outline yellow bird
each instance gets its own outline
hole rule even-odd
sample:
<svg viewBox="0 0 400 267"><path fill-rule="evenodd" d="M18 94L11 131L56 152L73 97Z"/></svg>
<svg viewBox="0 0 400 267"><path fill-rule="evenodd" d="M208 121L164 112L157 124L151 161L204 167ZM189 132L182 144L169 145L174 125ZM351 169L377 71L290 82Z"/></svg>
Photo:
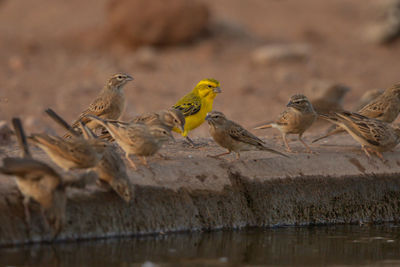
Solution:
<svg viewBox="0 0 400 267"><path fill-rule="evenodd" d="M205 120L207 113L211 111L214 99L218 93L221 93L220 83L214 79L202 79L190 93L186 95L177 102L173 107L173 108L181 111L185 117L185 124L183 132L177 128L172 129L175 131L182 134L193 147L194 145L193 141L187 136L188 132L196 128L202 124Z"/></svg>

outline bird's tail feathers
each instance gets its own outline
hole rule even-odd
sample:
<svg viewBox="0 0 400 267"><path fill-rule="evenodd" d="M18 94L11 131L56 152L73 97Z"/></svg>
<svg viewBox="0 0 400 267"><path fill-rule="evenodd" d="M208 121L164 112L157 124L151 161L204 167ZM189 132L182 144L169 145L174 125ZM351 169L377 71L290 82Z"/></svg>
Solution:
<svg viewBox="0 0 400 267"><path fill-rule="evenodd" d="M273 128L274 127L272 123L267 124L263 125L253 128L257 130L260 129Z"/></svg>
<svg viewBox="0 0 400 267"><path fill-rule="evenodd" d="M25 157L31 157L27 140L22 124L21 120L18 118L14 118L12 119L12 123L18 142L20 147L22 151L22 156Z"/></svg>
<svg viewBox="0 0 400 267"><path fill-rule="evenodd" d="M260 146L260 149L264 151L268 151L268 152L280 155L284 157L289 158L289 156L276 150L269 148L265 146Z"/></svg>
<svg viewBox="0 0 400 267"><path fill-rule="evenodd" d="M53 110L50 108L49 108L45 110L46 114L62 127L68 131L64 136L64 138L68 138L72 136L79 136L79 132L78 132L60 116Z"/></svg>

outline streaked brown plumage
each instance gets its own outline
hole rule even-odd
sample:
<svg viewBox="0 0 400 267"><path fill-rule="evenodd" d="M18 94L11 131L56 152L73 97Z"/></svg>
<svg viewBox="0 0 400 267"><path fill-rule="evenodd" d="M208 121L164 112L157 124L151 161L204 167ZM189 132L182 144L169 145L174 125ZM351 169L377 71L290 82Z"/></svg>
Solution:
<svg viewBox="0 0 400 267"><path fill-rule="evenodd" d="M125 163L121 158L119 154L114 147L110 144L108 144L105 149L100 160L92 169L92 170L96 172L100 181L104 182L110 185L113 190L123 199L128 203L132 199L133 195L130 188L128 175L127 175ZM67 123L51 109L49 109L45 112L52 118L60 125L67 130L72 132L70 133L76 137L80 136L73 130L71 126ZM82 137L90 142L96 142L97 136L88 128L84 124L80 124L80 129L82 133Z"/></svg>
<svg viewBox="0 0 400 267"><path fill-rule="evenodd" d="M306 96L298 94L291 97L287 106L288 108L281 113L277 121L273 123L268 124L257 127L254 129L277 128L282 134L283 140L285 144L287 151L292 152L292 151L287 141L287 134L298 134L298 138L303 144L307 149L308 152L312 152L308 145L302 140L302 136L305 131L313 124L317 117L317 114L314 110L312 104L308 100Z"/></svg>
<svg viewBox="0 0 400 267"><path fill-rule="evenodd" d="M94 101L90 105L86 110L81 113L76 121L72 123L72 128L77 128L80 121L86 125L90 129L94 130L101 127L95 122L92 122L90 118L86 115L94 115L100 117L100 118L117 120L122 114L124 110L125 106L125 96L123 90L125 84L133 79L131 76L123 73L117 73L110 78L100 93ZM64 135L64 137L71 137L71 135L69 132Z"/></svg>
<svg viewBox="0 0 400 267"><path fill-rule="evenodd" d="M373 89L367 91L362 95L360 99L352 110L356 111L356 112L360 110L368 104L374 100L382 94L383 94L384 91L380 89Z"/></svg>
<svg viewBox="0 0 400 267"><path fill-rule="evenodd" d="M81 138L77 138L65 139L57 136L53 136L43 133L41 134L33 134L29 137L29 140L46 152L52 161L65 170L78 169L84 169L94 167L100 160L106 146L106 142L90 142L90 140L85 140Z"/></svg>
<svg viewBox="0 0 400 267"><path fill-rule="evenodd" d="M366 117L371 118L377 119L388 123L392 123L397 117L400 111L400 83L398 83L386 89L384 93L368 104L359 110L357 113ZM323 139L330 136L338 134L344 132L344 130L340 128L336 128L325 135L314 140L313 139L313 143Z"/></svg>
<svg viewBox="0 0 400 267"><path fill-rule="evenodd" d="M110 121L104 120L95 116L88 116L92 119L98 122L107 129L107 130L119 145L125 152L127 159L133 168L136 169L135 163L129 157L132 153L139 157L144 165L147 165L146 157L154 155L162 146L167 141L173 139L171 132L165 129L164 125L149 125L130 123L122 123L115 121Z"/></svg>
<svg viewBox="0 0 400 267"><path fill-rule="evenodd" d="M140 115L127 122L128 123L136 123L148 125L163 125L167 131L171 131L175 127L183 131L185 123L185 118L182 112L176 109L170 108L171 109L166 109L155 112L151 112ZM109 133L105 133L100 136L100 138L110 141L114 140Z"/></svg>
<svg viewBox="0 0 400 267"><path fill-rule="evenodd" d="M56 171L46 164L31 157L20 119L13 119L14 128L23 156L22 158L14 158L8 157L3 159L3 165L0 169L1 173L15 176L17 186L24 197L24 201L25 217L28 225L30 225L29 201L32 199L40 204L41 208L41 214L46 225L52 227L54 231L54 235L58 234L62 227L65 220L66 199L65 188L62 178Z"/></svg>
<svg viewBox="0 0 400 267"><path fill-rule="evenodd" d="M278 151L272 149L265 146L265 142L260 139L245 129L240 125L232 121L227 119L223 113L218 111L212 111L207 114L206 119L209 125L209 131L216 143L225 148L228 149L228 152L216 155L211 157L218 157L235 152L238 160L240 157L240 152L244 151L248 151L255 150L265 151L287 157L286 155Z"/></svg>
<svg viewBox="0 0 400 267"><path fill-rule="evenodd" d="M393 149L400 141L400 129L392 127L390 124L383 121L366 117L356 113L348 112L337 112L329 115L319 115L323 118L341 127L345 130L357 141L361 144L362 148L368 157L370 157L370 152L374 153L382 159L383 159L383 155L380 153Z"/></svg>
<svg viewBox="0 0 400 267"><path fill-rule="evenodd" d="M112 145L109 145L105 151L102 158L94 168L92 168L97 174L100 180L110 185L113 190L124 200L129 203L134 196L130 185L125 164L119 153L117 151Z"/></svg>

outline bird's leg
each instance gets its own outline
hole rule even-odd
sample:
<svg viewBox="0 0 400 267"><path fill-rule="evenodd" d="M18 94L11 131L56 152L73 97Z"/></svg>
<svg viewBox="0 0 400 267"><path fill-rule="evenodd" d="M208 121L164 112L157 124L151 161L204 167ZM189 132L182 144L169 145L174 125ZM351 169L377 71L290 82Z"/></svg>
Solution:
<svg viewBox="0 0 400 267"><path fill-rule="evenodd" d="M220 156L226 155L231 153L231 151L228 151L220 154L214 155L207 155L208 157L217 158L222 157Z"/></svg>
<svg viewBox="0 0 400 267"><path fill-rule="evenodd" d="M189 143L190 146L194 148L195 146L196 148L196 146L192 139L187 136L185 136L185 141L186 139L187 143Z"/></svg>
<svg viewBox="0 0 400 267"><path fill-rule="evenodd" d="M236 160L240 160L240 153L238 152L236 152Z"/></svg>
<svg viewBox="0 0 400 267"><path fill-rule="evenodd" d="M23 202L24 209L25 221L28 227L30 227L31 217L30 218L29 203L29 199L28 197L24 197Z"/></svg>
<svg viewBox="0 0 400 267"><path fill-rule="evenodd" d="M307 151L307 153L314 153L307 144L303 141L302 136L302 134L299 134L298 138L301 143L306 147Z"/></svg>
<svg viewBox="0 0 400 267"><path fill-rule="evenodd" d="M134 161L130 158L128 153L127 152L125 156L127 160L130 164L131 166L134 170L137 170L136 163L135 165Z"/></svg>
<svg viewBox="0 0 400 267"><path fill-rule="evenodd" d="M363 145L362 144L362 149L365 153L370 160L371 158L371 156L369 152L367 147Z"/></svg>
<svg viewBox="0 0 400 267"><path fill-rule="evenodd" d="M287 134L283 133L282 136L287 152L293 153L291 152L293 152L290 147L287 140Z"/></svg>
<svg viewBox="0 0 400 267"><path fill-rule="evenodd" d="M386 163L388 161L384 159L383 154L377 151L374 151L375 154L381 159L383 163Z"/></svg>
<svg viewBox="0 0 400 267"><path fill-rule="evenodd" d="M145 156L143 156L139 157L139 158L142 164L146 166L147 167L149 167L147 160Z"/></svg>

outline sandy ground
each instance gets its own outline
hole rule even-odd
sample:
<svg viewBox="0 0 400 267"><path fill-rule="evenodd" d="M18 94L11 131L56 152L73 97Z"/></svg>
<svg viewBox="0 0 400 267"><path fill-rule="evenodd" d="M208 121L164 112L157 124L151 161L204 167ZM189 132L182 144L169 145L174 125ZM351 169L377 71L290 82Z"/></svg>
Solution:
<svg viewBox="0 0 400 267"><path fill-rule="evenodd" d="M214 107L247 127L273 119L281 112L291 94L303 91L306 84L313 79L320 78L343 83L353 88L345 100L345 107L351 107L364 90L387 87L399 80L398 71L400 64L400 43L385 47L367 43L363 35L365 28L376 18L376 10L372 0L362 1L331 0L327 1L309 0L251 0L247 1L233 0L206 1L210 7L212 14L211 35L191 44L157 49L154 66L150 68L137 63L137 52L121 47L107 47L102 39L98 37L106 24L105 0L67 1L35 0L37 1L5 0L0 3L0 119L8 120L13 116L21 116L30 131L48 130L51 122L43 113L44 109L50 106L70 120L74 119L91 101L111 74L121 70L135 76L135 81L126 86L128 104L125 117L171 106L179 98L191 90L198 81L207 77L213 77L221 81L223 94L216 98ZM250 59L251 53L260 45L275 43L306 43L313 49L309 60L304 62L280 63L264 66L255 66ZM206 136L208 128L204 125L192 133L193 136Z"/></svg>

